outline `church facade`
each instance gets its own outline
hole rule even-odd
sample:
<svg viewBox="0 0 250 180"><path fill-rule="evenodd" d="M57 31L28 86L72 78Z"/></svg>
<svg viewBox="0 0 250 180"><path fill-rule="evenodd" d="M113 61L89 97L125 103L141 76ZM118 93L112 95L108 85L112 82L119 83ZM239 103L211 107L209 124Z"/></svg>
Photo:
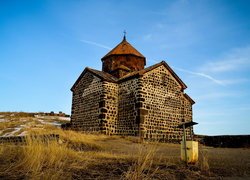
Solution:
<svg viewBox="0 0 250 180"><path fill-rule="evenodd" d="M129 43L124 35L123 41L102 58L102 71L92 69L87 67L84 70L71 88L73 94L72 103L72 112L70 125L71 129L86 132L98 132L110 135L135 136L139 136L145 139L173 142L181 140L182 130L177 127L180 123L192 121L192 106L194 102L184 91L187 87L184 83L164 60L152 66L145 68L146 62L146 58ZM194 131L190 127L187 131L187 136L190 137Z"/></svg>

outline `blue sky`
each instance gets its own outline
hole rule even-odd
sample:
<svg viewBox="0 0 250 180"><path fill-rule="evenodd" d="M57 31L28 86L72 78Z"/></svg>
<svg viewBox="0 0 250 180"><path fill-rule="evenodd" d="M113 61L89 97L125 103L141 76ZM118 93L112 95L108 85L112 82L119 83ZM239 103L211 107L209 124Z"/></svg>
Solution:
<svg viewBox="0 0 250 180"><path fill-rule="evenodd" d="M147 67L164 59L188 86L186 92L197 102L193 107L194 120L200 124L195 127L195 133L212 135L227 134L250 134L250 96L249 92L250 88L250 1L244 0L231 1L209 0L182 0L170 1L160 0L148 1L144 0L140 1L132 0L125 1L111 0L46 0L0 0L0 111L26 111L30 112L45 111L62 111L70 114L72 96L70 88L86 66L97 69L101 69L101 59L109 50L117 45L122 39L124 30L127 30L127 40L147 58Z"/></svg>

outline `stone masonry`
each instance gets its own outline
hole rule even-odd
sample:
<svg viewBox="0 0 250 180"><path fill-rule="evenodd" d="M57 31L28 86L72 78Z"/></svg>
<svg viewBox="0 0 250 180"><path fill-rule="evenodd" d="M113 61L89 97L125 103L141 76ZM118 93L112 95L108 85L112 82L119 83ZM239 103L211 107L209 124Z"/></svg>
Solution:
<svg viewBox="0 0 250 180"><path fill-rule="evenodd" d="M71 89L73 93L71 122L70 129L87 132L98 132L110 135L135 136L139 136L144 139L174 142L181 140L182 132L177 126L183 122L192 121L192 106L194 102L184 91L187 87L165 61L159 63L144 69L146 62L145 57L126 41L125 36L123 41L102 58L103 66L103 71L94 70L90 68L86 68L79 77ZM193 128L187 130L188 139L193 133Z"/></svg>

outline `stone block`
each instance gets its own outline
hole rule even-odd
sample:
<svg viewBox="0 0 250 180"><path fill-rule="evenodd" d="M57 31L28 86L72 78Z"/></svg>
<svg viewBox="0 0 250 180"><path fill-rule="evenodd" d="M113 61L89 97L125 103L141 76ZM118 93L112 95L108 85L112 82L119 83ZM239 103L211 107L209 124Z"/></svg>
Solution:
<svg viewBox="0 0 250 180"><path fill-rule="evenodd" d="M105 101L100 101L99 104L99 108L104 107L105 107Z"/></svg>
<svg viewBox="0 0 250 180"><path fill-rule="evenodd" d="M148 115L148 110L146 109L139 109L140 115L141 116Z"/></svg>

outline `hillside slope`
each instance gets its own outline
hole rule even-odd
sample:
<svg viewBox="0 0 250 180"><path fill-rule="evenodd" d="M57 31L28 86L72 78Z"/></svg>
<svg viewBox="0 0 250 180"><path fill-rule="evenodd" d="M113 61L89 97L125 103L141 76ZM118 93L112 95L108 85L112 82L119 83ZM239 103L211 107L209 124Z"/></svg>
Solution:
<svg viewBox="0 0 250 180"><path fill-rule="evenodd" d="M0 112L0 137L17 136L21 136L26 135L29 131L31 129L41 129L46 128L46 126L60 127L61 125L62 124L70 121L70 117L57 116L53 115L46 115L39 113L35 113L15 112Z"/></svg>

